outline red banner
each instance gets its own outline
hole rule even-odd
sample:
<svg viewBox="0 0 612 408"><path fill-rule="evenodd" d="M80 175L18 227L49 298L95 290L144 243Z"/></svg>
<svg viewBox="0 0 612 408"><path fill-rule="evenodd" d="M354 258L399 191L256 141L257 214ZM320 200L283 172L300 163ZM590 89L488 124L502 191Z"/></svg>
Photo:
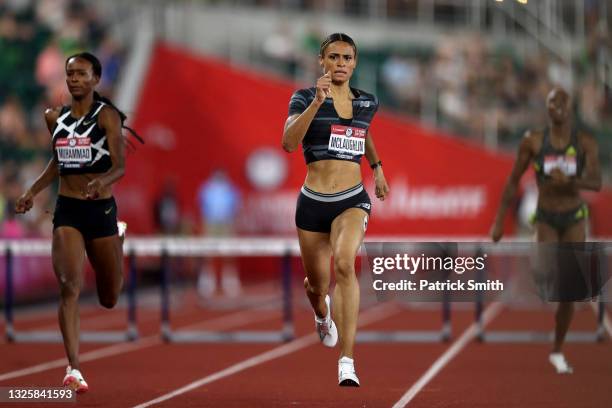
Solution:
<svg viewBox="0 0 612 408"><path fill-rule="evenodd" d="M197 222L200 218L196 195L200 185L216 169L223 168L241 191L242 203L236 226L242 234L295 234L294 212L297 195L307 171L301 153L286 154L281 148L280 143L290 97L296 85L249 71L237 69L217 60L194 56L182 50L160 44L156 49L147 75L133 124L148 143L128 158L127 175L117 188L121 217L129 221L131 232L154 233L152 204L166 178L176 178L181 212ZM506 180L512 165L512 157L488 151L481 147L384 113L384 107L375 119L371 128L391 190L388 200L380 202L374 198L371 172L364 160L363 173L366 186L373 200L373 212L369 227L372 234L422 235L483 235L488 233ZM508 216L508 233L514 224L513 216Z"/></svg>

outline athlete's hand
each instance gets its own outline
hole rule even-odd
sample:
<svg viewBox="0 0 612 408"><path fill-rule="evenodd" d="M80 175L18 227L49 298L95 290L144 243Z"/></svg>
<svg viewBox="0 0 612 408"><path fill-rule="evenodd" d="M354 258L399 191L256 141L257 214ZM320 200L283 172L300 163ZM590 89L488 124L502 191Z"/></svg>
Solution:
<svg viewBox="0 0 612 408"><path fill-rule="evenodd" d="M91 199L93 200L98 198L103 187L103 185L100 179L96 178L88 183L85 191L84 194L87 199Z"/></svg>
<svg viewBox="0 0 612 408"><path fill-rule="evenodd" d="M15 204L15 212L19 214L22 214L30 210L33 206L33 201L34 197L31 191L29 190L28 189L25 193L18 198Z"/></svg>
<svg viewBox="0 0 612 408"><path fill-rule="evenodd" d="M382 167L378 166L374 172L375 186L375 191L376 197L383 201L384 201L386 197L389 193L390 189L384 175L382 171Z"/></svg>
<svg viewBox="0 0 612 408"><path fill-rule="evenodd" d="M317 80L316 85L316 90L315 103L319 106L323 104L326 98L330 95L331 79L331 74L328 72L321 77Z"/></svg>
<svg viewBox="0 0 612 408"><path fill-rule="evenodd" d="M490 232L491 237L493 241L493 242L497 242L502 238L503 234L503 224L500 222L496 221L493 225Z"/></svg>

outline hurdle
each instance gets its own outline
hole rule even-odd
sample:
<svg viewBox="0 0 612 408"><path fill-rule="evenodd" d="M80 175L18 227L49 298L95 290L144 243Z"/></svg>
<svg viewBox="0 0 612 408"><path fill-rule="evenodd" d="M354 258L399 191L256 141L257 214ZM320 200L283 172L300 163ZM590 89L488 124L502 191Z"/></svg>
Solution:
<svg viewBox="0 0 612 408"><path fill-rule="evenodd" d="M447 291L442 292L441 311L441 325L439 329L435 330L388 330L384 331L380 330L363 330L358 332L356 336L356 342L361 343L430 343L447 342L452 339L451 304L451 294ZM448 242L436 242L429 238L417 239L419 238L407 238L389 237L384 240L375 237L371 240L367 240L366 244L378 244L389 243L399 244L406 248L415 249L422 249L423 243L427 246L434 245L438 246L443 252L448 251L447 246Z"/></svg>
<svg viewBox="0 0 612 408"><path fill-rule="evenodd" d="M14 260L15 256L51 256L51 241L42 239L16 241L0 240L0 250L5 254L5 305L4 316L6 324L5 329L5 337L7 342L50 343L61 343L63 339L60 331L38 330L19 331L15 329L14 302L14 279L15 267ZM112 343L138 340L139 335L136 318L136 287L137 283L136 254L132 250L128 255L129 271L126 291L127 303L127 326L125 330L113 331L109 330L103 331L80 331L80 341L95 343Z"/></svg>
<svg viewBox="0 0 612 408"><path fill-rule="evenodd" d="M294 239L260 238L142 238L129 242L128 247L139 255L160 256L160 267L161 271L160 282L161 317L160 334L164 341L170 343L206 343L215 342L238 343L268 343L287 342L295 339L292 305L292 278L291 257L299 254L299 247ZM170 282L172 274L170 259L174 256L230 256L234 257L247 256L275 256L280 258L279 267L282 284L282 327L278 330L249 330L225 332L224 331L173 329L171 324L170 291Z"/></svg>
<svg viewBox="0 0 612 408"><path fill-rule="evenodd" d="M493 330L485 331L483 323L484 300L482 294L478 292L475 302L475 321L477 328L477 334L476 338L479 342L498 343L550 343L554 341L554 332L550 331L516 330L509 331L503 330ZM587 331L580 331L574 330L568 331L565 338L565 342L574 343L588 343L601 342L605 339L606 333L604 322L605 314L605 303L606 295L603 288L601 293L597 302L596 312L597 326L595 330ZM492 244L482 244L477 246L477 251L482 251L486 248L491 253L500 253L499 247ZM603 270L607 270L607 256L612 248L606 246L603 251L602 264ZM485 281L487 272L486 267L482 272L477 275L477 279L481 282Z"/></svg>
<svg viewBox="0 0 612 408"><path fill-rule="evenodd" d="M237 343L266 343L287 342L295 338L292 305L292 280L291 257L301 255L297 239L263 238L176 238L140 238L127 242L129 248L142 256L160 256L160 321L160 336L167 343L207 343L214 342ZM234 257L247 256L274 256L280 258L279 266L282 283L282 326L281 330L243 331L221 331L173 329L171 322L170 282L172 276L171 259L176 256L204 256L217 257L230 256ZM445 293L442 304L442 328L437 331L419 331L415 330L393 331L365 331L357 334L357 341L362 343L373 342L431 342L446 341L451 338L451 323L450 296Z"/></svg>

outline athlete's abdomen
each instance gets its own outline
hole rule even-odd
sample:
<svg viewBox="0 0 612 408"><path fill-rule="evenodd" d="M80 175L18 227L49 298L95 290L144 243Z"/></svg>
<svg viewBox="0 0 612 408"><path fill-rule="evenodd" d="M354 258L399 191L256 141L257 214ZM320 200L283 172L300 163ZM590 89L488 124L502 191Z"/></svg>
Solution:
<svg viewBox="0 0 612 408"><path fill-rule="evenodd" d="M345 190L354 186L361 182L361 169L360 165L352 161L340 160L321 160L308 164L308 170L305 185L312 190L322 193L333 193Z"/></svg>
<svg viewBox="0 0 612 408"><path fill-rule="evenodd" d="M100 176L100 174L88 173L83 174L65 175L60 176L59 190L59 194L64 196L81 199L85 198L85 193L89 182ZM112 190L110 186L101 190L98 199L110 198L112 195Z"/></svg>
<svg viewBox="0 0 612 408"><path fill-rule="evenodd" d="M562 187L554 186L550 181L546 180L539 183L538 206L547 210L555 211L559 212L573 209L580 205L583 201L578 189L574 187Z"/></svg>

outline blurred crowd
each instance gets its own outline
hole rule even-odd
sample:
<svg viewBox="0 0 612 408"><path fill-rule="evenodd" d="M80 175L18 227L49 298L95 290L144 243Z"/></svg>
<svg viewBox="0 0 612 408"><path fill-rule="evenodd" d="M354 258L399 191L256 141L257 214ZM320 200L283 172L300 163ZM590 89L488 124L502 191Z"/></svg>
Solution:
<svg viewBox="0 0 612 408"><path fill-rule="evenodd" d="M597 0L584 0L587 7L585 48L570 61L564 61L542 48L518 52L514 46L493 45L483 34L456 33L430 45L390 44L374 49L360 46L359 62L362 73L356 72L354 85L377 93L384 109L409 115L480 143L495 143L512 148L527 128L543 127L546 123L545 97L553 84L563 85L574 94L578 121L598 137L604 165L610 167L612 147L612 93L602 80L601 61L612 61L610 34L598 15L589 11L597 10ZM65 85L64 62L67 55L84 50L92 51L102 61L103 75L97 91L111 98L125 51L109 33L109 22L97 14L91 3L78 0L0 0L0 238L50 236L55 193L51 188L38 195L33 211L16 219L13 210L14 201L45 167L51 155L51 141L43 116L45 108L68 104L70 99ZM262 42L259 55L265 66L311 84L319 73L316 55L325 33L315 23L299 35L289 23L281 23L276 32ZM173 233L181 218L176 203L162 194L155 208L159 232ZM252 5L276 7L280 4L297 4L299 8L317 10L329 7L330 1L252 0ZM389 0L387 14L396 18L415 11L416 1ZM345 10L370 11L357 7L359 1L345 1Z"/></svg>
<svg viewBox="0 0 612 408"><path fill-rule="evenodd" d="M109 35L106 22L98 16L93 8L77 0L0 0L0 237L9 238L50 236L54 193L48 189L40 194L32 211L16 220L13 209L15 200L23 191L24 187L30 185L45 167L51 155L51 140L43 115L46 108L64 105L70 101L65 82L64 63L67 56L80 51L93 51L101 61L104 73L97 91L104 95L112 97L113 86L116 82L123 50Z"/></svg>
<svg viewBox="0 0 612 408"><path fill-rule="evenodd" d="M599 135L603 142L610 137L612 121L612 94L597 72L598 65L596 59L601 47L609 48L609 42L603 39L593 42L574 61L566 62L544 50L535 51L522 56L515 54L512 48L499 47L495 49L486 43L481 35L467 34L448 37L438 42L434 48L423 56L407 56L392 52L380 65L381 92L389 106L422 119L429 119L454 134L462 135L480 143L489 143L492 137L499 145L514 146L527 128L542 128L548 123L545 102L546 96L554 85L559 85L573 93L578 124Z"/></svg>
<svg viewBox="0 0 612 408"><path fill-rule="evenodd" d="M400 44L388 44L374 49L357 45L359 49L359 66L352 80L353 85L376 93L385 109L408 115L454 134L494 147L513 148L527 128L543 128L547 123L545 99L552 86L560 85L574 95L576 118L578 124L596 136L602 146L602 159L609 167L612 135L612 96L610 75L602 71L602 67L612 64L612 40L605 24L597 24L594 17L594 23L589 25L584 47L569 62L543 47L534 47L530 50L519 50L511 44L494 43L481 33L457 31L429 45L404 43ZM320 43L325 36L315 24L297 35L287 24L282 26L264 42L261 51L269 66L304 83L313 83L320 74L317 57ZM368 75L367 82L360 71L365 69ZM377 76L372 80L371 73Z"/></svg>

